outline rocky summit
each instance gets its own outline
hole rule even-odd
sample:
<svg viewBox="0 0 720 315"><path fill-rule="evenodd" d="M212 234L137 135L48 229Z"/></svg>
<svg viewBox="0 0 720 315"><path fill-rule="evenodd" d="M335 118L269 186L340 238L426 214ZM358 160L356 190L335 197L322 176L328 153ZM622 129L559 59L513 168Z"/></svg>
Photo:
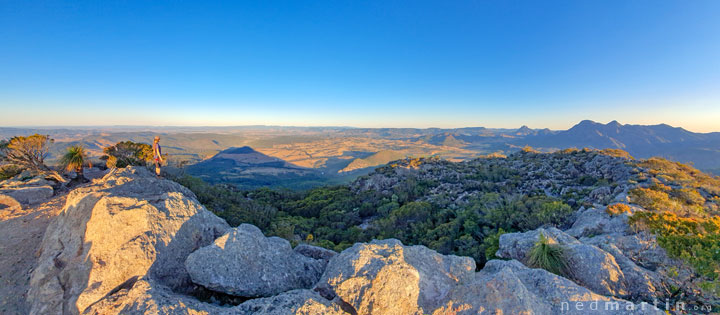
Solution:
<svg viewBox="0 0 720 315"><path fill-rule="evenodd" d="M499 254L511 260L491 260L478 272L472 258L441 254L424 246L406 246L396 239L377 240L367 243L359 243L339 253L308 245L301 245L292 250L288 241L275 237L266 237L257 227L247 224L233 228L203 207L192 192L172 181L157 178L144 168L131 167L112 171L103 178L71 192L61 212L49 226L41 245L39 263L33 272L28 297L32 314L450 314L515 313L540 314L561 313L586 314L587 310L573 308L579 303L587 305L611 305L610 311L601 306L594 314L617 314L616 307L629 314L660 314L648 305L635 304L622 298L632 297L635 287L625 286L632 277L653 277L653 273L629 262L609 249L558 230L549 230L503 235ZM603 285L580 278L568 279L541 269L530 268L522 263L527 247L540 232L560 242L577 245L578 253L596 251L598 259L613 263L599 264L587 272L606 273L608 278L599 279ZM586 223L579 223L572 232L577 234Z"/></svg>

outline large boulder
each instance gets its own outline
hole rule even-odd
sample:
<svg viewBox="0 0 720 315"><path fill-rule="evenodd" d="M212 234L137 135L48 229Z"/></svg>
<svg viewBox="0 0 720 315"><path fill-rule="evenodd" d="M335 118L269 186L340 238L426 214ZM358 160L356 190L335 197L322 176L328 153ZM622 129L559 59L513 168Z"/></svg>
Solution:
<svg viewBox="0 0 720 315"><path fill-rule="evenodd" d="M569 280L558 276L541 269L529 269L516 260L505 261L499 260L491 260L486 265L472 280L457 286L448 295L447 303L433 312L433 314L455 314L459 315L482 314L635 314L663 314L660 310L649 304L634 304L628 301L602 296L576 284Z"/></svg>
<svg viewBox="0 0 720 315"><path fill-rule="evenodd" d="M622 234L630 232L628 224L628 215L624 213L612 216L607 213L605 209L593 208L579 211L576 216L577 218L572 227L564 232L576 238L586 237L590 237L602 234L618 233ZM631 211L635 211L635 207L629 207Z"/></svg>
<svg viewBox="0 0 720 315"><path fill-rule="evenodd" d="M63 210L48 227L41 245L38 265L32 274L28 299L31 305L31 314L78 314L131 279L141 278L153 281L180 292L192 284L183 263L191 252L210 243L229 229L227 223L206 210L188 189L172 181L158 179L145 168L130 167L116 170L91 185L74 190L68 196Z"/></svg>
<svg viewBox="0 0 720 315"><path fill-rule="evenodd" d="M353 308L357 314L422 314L431 312L445 303L451 290L458 284L471 279L474 275L475 263L471 258L440 254L423 246L404 246L400 241L394 239L374 240L369 243L359 243L345 250L331 259L324 274L316 287L326 298L338 298L341 303Z"/></svg>
<svg viewBox="0 0 720 315"><path fill-rule="evenodd" d="M216 240L213 244L199 249L191 254L186 260L185 264L193 282L212 290L238 296L251 297L269 296L294 289L310 288L318 281L324 269L326 263L321 260L311 258L295 252L287 240L276 237L265 237L259 228L249 224L242 224Z"/></svg>
<svg viewBox="0 0 720 315"><path fill-rule="evenodd" d="M311 290L293 290L271 297L250 300L236 306L215 304L202 302L192 297L173 292L170 288L151 280L142 279L132 282L128 282L90 306L85 310L84 314L96 315L115 314L137 315L146 314L201 314L234 315L278 315L345 314L338 305L330 302Z"/></svg>

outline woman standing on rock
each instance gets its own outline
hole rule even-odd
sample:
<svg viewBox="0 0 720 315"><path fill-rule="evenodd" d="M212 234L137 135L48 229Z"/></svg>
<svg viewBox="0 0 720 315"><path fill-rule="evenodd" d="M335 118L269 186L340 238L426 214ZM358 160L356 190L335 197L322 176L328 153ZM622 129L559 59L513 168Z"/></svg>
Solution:
<svg viewBox="0 0 720 315"><path fill-rule="evenodd" d="M159 135L154 138L153 148L154 160L156 176L160 178L161 170L161 163L163 162L161 148L161 147L159 143L160 139Z"/></svg>

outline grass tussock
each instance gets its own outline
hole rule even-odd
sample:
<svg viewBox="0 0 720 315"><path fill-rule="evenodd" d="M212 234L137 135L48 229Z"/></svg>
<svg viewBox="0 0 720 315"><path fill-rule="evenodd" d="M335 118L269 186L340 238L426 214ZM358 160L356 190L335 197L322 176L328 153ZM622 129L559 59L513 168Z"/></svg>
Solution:
<svg viewBox="0 0 720 315"><path fill-rule="evenodd" d="M553 242L540 232L538 243L537 242L530 252L527 259L527 265L533 268L541 268L557 275L569 278L571 275L569 266L565 255L564 248L560 245Z"/></svg>

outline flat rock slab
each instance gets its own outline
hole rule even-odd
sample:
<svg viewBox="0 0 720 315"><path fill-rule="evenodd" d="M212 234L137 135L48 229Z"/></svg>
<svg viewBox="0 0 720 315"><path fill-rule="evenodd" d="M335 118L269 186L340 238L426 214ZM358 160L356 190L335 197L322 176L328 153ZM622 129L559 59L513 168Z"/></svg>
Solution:
<svg viewBox="0 0 720 315"><path fill-rule="evenodd" d="M46 186L38 186L16 187L4 189L0 189L0 194L6 195L14 199L20 203L28 205L37 204L45 201L53 196L54 192L53 188L50 186L44 185Z"/></svg>

